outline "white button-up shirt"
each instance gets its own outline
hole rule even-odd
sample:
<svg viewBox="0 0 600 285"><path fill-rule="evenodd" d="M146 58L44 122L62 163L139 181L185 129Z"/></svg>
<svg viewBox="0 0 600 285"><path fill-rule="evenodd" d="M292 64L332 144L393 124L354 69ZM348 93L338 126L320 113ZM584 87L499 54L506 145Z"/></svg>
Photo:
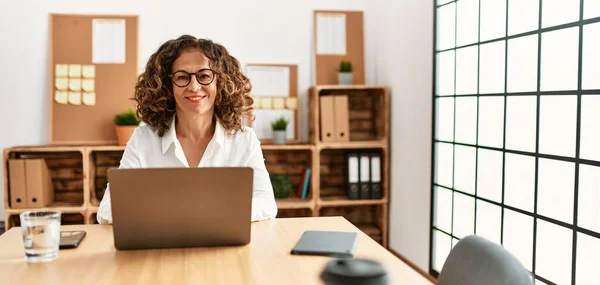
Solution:
<svg viewBox="0 0 600 285"><path fill-rule="evenodd" d="M251 221L257 221L276 217L277 207L269 175L266 169L260 142L252 129L247 127L233 135L228 135L217 120L214 136L209 143L197 167L252 167L254 172L253 183L253 191L251 217ZM147 125L137 127L126 147L120 162L120 168L146 168L169 167L190 167L176 135L174 118L168 131L161 138L155 128ZM97 219L100 224L112 223L111 203L109 186L108 185L97 213Z"/></svg>

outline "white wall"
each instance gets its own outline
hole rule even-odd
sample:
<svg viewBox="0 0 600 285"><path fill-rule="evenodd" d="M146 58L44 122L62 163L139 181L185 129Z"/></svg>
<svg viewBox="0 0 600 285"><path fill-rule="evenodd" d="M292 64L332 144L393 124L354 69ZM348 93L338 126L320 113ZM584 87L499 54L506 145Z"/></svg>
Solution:
<svg viewBox="0 0 600 285"><path fill-rule="evenodd" d="M270 0L231 0L227 1L179 0L164 1L152 0L105 0L101 1L83 0L0 0L0 149L20 145L33 145L48 144L48 60L48 25L50 13L97 14L139 14L139 50L138 67L142 70L148 58L164 41L185 34L209 38L223 45L243 63L285 63L298 64L299 86L301 100L304 106L304 122L308 122L306 115L306 92L312 84L312 66L313 10L359 10L365 12L365 37L366 79L368 83L374 83L374 43L371 37L375 34L370 25L369 0L312 0L292 1ZM303 125L303 138L308 139L307 124ZM0 213L4 211L4 204L0 203ZM0 176L0 185L3 185L3 176ZM3 197L3 189L0 193L0 202ZM4 170L0 164L0 174Z"/></svg>
<svg viewBox="0 0 600 285"><path fill-rule="evenodd" d="M376 39L378 46L376 50L376 73L377 83L391 86L391 196L390 219L390 247L397 251L427 272L429 264L430 199L431 185L431 160L433 53L433 1L419 0L399 0L392 1L378 0L375 8L377 32Z"/></svg>

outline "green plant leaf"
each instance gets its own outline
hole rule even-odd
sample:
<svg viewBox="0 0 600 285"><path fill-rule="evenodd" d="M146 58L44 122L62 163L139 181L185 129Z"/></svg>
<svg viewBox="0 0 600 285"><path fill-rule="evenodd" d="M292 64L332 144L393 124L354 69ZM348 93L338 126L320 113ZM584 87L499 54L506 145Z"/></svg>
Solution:
<svg viewBox="0 0 600 285"><path fill-rule="evenodd" d="M274 130L286 130L287 126L289 122L285 117L281 117L271 123L273 131Z"/></svg>
<svg viewBox="0 0 600 285"><path fill-rule="evenodd" d="M132 109L128 109L127 111L120 113L114 116L113 123L118 126L128 126L139 125L140 121L137 118L136 113Z"/></svg>
<svg viewBox="0 0 600 285"><path fill-rule="evenodd" d="M289 197L292 192L292 185L287 175L275 174L277 175L271 175L270 177L273 188L275 198L285 198Z"/></svg>
<svg viewBox="0 0 600 285"><path fill-rule="evenodd" d="M350 61L342 60L340 63L339 73L340 72L352 72L352 63Z"/></svg>

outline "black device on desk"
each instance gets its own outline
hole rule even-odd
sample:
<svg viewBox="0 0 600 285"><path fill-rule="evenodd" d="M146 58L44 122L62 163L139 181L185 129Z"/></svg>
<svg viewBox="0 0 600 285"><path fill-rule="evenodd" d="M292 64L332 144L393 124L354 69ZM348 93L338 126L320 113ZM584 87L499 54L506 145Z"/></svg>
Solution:
<svg viewBox="0 0 600 285"><path fill-rule="evenodd" d="M59 248L62 249L77 248L80 243L83 239L85 237L86 233L85 231L61 231L60 236L60 241Z"/></svg>
<svg viewBox="0 0 600 285"><path fill-rule="evenodd" d="M356 246L357 232L345 232L323 231L305 231L297 243L291 251L291 254L302 255L321 255L342 258L352 258Z"/></svg>

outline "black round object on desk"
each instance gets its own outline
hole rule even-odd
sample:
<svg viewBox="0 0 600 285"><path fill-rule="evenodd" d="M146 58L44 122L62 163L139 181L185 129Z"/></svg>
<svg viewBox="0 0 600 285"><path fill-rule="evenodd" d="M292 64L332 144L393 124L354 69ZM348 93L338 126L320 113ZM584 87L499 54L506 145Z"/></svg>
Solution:
<svg viewBox="0 0 600 285"><path fill-rule="evenodd" d="M337 259L329 262L327 264L321 275L321 279L328 285L385 285L388 281L388 275L381 263L375 261L364 259Z"/></svg>

